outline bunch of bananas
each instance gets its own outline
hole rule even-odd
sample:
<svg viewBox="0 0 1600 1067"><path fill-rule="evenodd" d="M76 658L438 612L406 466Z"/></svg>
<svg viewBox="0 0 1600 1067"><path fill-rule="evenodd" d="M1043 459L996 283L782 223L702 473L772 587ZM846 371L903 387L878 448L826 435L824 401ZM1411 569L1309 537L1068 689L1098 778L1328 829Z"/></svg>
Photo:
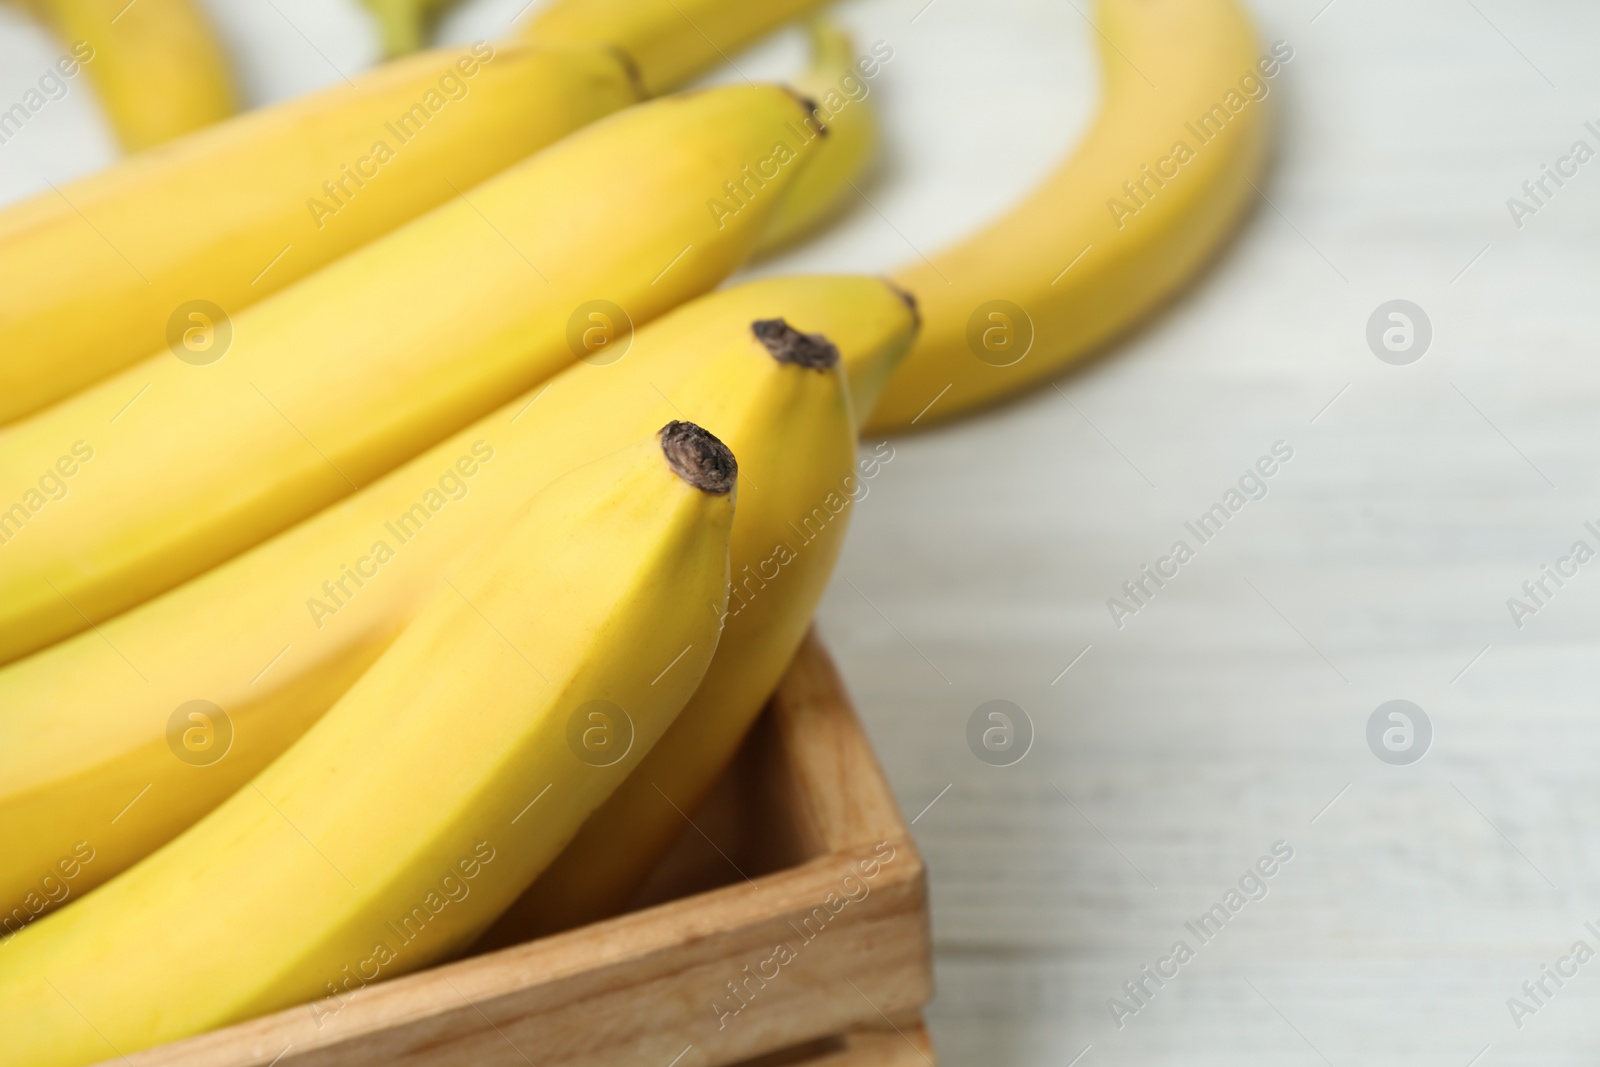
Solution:
<svg viewBox="0 0 1600 1067"><path fill-rule="evenodd" d="M504 945L618 912L727 765L800 642L836 560L859 487L857 435L951 417L1060 370L1134 322L1193 275L1240 215L1267 148L1266 108L1231 106L1242 79L1270 78L1238 0L1101 0L1108 57L1105 112L1084 146L1027 204L959 247L895 277L787 277L717 288L749 258L804 237L851 197L878 140L872 108L833 100L864 69L842 31L818 21L803 91L749 84L663 96L818 0L555 0L513 40L412 54L338 88L208 125L149 152L0 214L0 658L0 1023L9 1063L61 1067L94 1062L412 971L478 946ZM88 0L36 0L55 23L107 56L121 26ZM378 0L393 54L413 50L433 0ZM1164 170L1214 107L1214 135ZM171 29L170 46L200 54L190 30ZM184 3L141 0L144 12L193 12Z"/></svg>

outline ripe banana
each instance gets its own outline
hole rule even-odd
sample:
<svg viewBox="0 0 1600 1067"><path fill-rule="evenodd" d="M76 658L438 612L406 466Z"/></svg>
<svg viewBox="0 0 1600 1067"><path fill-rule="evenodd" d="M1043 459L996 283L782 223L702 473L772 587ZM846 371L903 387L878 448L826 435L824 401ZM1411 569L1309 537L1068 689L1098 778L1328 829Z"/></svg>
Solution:
<svg viewBox="0 0 1600 1067"><path fill-rule="evenodd" d="M651 748L690 695L713 655L726 598L736 465L729 450L699 426L674 421L654 438L575 472L539 494L504 538L455 578L438 583L430 605L324 718L278 760L184 835L95 893L19 933L0 956L0 1021L9 1063L30 1067L77 1067L311 1000L335 998L364 984L415 970L464 949L506 907Z"/></svg>
<svg viewBox="0 0 1600 1067"><path fill-rule="evenodd" d="M607 455L670 418L690 417L716 429L757 463L735 522L739 569L767 558L771 548L744 530L791 496L778 473L764 478L774 441L791 442L785 463L819 454L818 472L837 462L828 427L838 420L830 379L772 359L750 331L752 321L782 318L803 331L825 333L844 356L854 410L868 410L912 336L915 319L899 293L876 278L804 277L751 282L699 298L600 352L610 363L579 363L352 496L212 571L74 638L0 669L0 825L7 829L0 855L0 940L127 868L191 825L274 759L327 710L415 615L423 596L484 531L502 527L518 502L574 467ZM807 547L774 589L811 587L799 574L815 567L820 553ZM743 411L778 411L789 396L798 397L766 433L755 435ZM729 619L730 635L770 609L771 599ZM744 546L755 540L760 553L746 559Z"/></svg>
<svg viewBox="0 0 1600 1067"><path fill-rule="evenodd" d="M202 299L233 314L479 183L567 134L634 101L636 94L626 66L606 49L481 44L408 58L360 76L353 83L254 111L0 212L0 382L0 425L21 418L162 348L171 324L188 325L181 306ZM135 18L150 0L141 0L118 25Z"/></svg>
<svg viewBox="0 0 1600 1067"><path fill-rule="evenodd" d="M237 105L223 50L197 0L140 0L136 5L123 0L21 0L68 42L86 41L95 54L86 67L123 149L137 153L229 117Z"/></svg>
<svg viewBox="0 0 1600 1067"><path fill-rule="evenodd" d="M391 58L407 55L421 48L432 23L443 9L449 6L455 0L361 0L377 20L385 56Z"/></svg>
<svg viewBox="0 0 1600 1067"><path fill-rule="evenodd" d="M810 68L792 83L797 92L817 103L815 117L828 133L782 200L758 248L758 255L777 251L814 232L857 198L855 183L863 179L875 161L879 145L880 129L865 71L877 69L879 61L894 55L891 47L881 44L873 57L858 60L849 33L824 18L816 18L808 27L812 51Z"/></svg>
<svg viewBox="0 0 1600 1067"><path fill-rule="evenodd" d="M725 770L802 642L838 558L853 504L868 491L856 470L855 425L849 409L835 402L789 435L761 433L731 442L753 491L741 503L731 548L732 591L720 645L702 683L655 749L585 824L575 840L485 936L481 946L494 949L605 918L622 910L685 828L685 813L695 812ZM915 311L905 305L894 347L852 354L856 380L883 381L915 336ZM784 343L811 354L809 361L820 366L840 357L825 333L806 335L790 329L777 333ZM876 395L869 387L861 398L867 411Z"/></svg>
<svg viewBox="0 0 1600 1067"><path fill-rule="evenodd" d="M726 87L640 105L576 134L236 317L231 348L196 326L204 367L162 352L44 412L0 432L0 663L87 627L205 570L353 491L573 361L596 306L640 324L714 286L747 258L807 147L804 106L785 89L753 85ZM68 450L79 445L91 461L74 461ZM61 491L54 501L41 492L46 481Z"/></svg>
<svg viewBox="0 0 1600 1067"><path fill-rule="evenodd" d="M549 43L610 45L621 50L637 64L641 78L651 96L677 88L728 59L728 55L793 19L822 6L827 0L554 0L540 8L522 27L522 33L530 39Z"/></svg>
<svg viewBox="0 0 1600 1067"><path fill-rule="evenodd" d="M1267 83L1293 53L1281 44L1262 56L1249 15L1237 0L1100 0L1098 18L1105 89L1101 114L1073 156L1026 200L985 230L929 261L907 265L894 278L919 298L928 326L867 424L871 432L889 432L948 419L1058 373L1131 327L1181 287L1212 257L1244 212L1267 155L1270 130Z"/></svg>

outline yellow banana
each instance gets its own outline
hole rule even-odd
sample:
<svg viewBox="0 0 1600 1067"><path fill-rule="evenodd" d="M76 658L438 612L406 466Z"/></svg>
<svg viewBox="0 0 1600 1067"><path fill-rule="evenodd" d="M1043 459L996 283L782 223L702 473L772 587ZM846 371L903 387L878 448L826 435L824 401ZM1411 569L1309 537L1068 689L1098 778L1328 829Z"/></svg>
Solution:
<svg viewBox="0 0 1600 1067"><path fill-rule="evenodd" d="M857 473L854 422L841 405L790 435L761 434L734 445L752 492L742 502L731 545L732 593L718 653L697 691L650 755L589 820L564 852L484 937L483 947L498 948L601 919L621 911L684 829L685 813L695 812L725 770L801 643L837 560L853 503L870 491L865 478L876 473L879 459L864 461ZM895 346L853 351L849 360L869 411L878 384L890 373L916 333L915 312L902 304ZM825 333L808 337L791 330L784 336L790 344L818 346Z"/></svg>
<svg viewBox="0 0 1600 1067"><path fill-rule="evenodd" d="M192 328L199 367L164 351L0 434L0 662L85 628L199 573L355 490L573 361L595 308L642 323L715 285L747 258L808 145L804 107L786 90L754 85L721 88L638 106L586 129L241 314L231 326L232 348L207 323ZM41 489L60 486L57 500Z"/></svg>
<svg viewBox="0 0 1600 1067"><path fill-rule="evenodd" d="M1251 21L1239 0L1099 0L1098 24L1105 86L1100 116L1075 154L1036 191L995 224L929 261L912 263L894 276L919 299L928 324L867 425L872 432L896 431L951 418L1058 373L1134 325L1183 285L1214 255L1250 202L1267 154L1270 130L1269 83L1294 52L1281 42L1262 54Z"/></svg>
<svg viewBox="0 0 1600 1067"><path fill-rule="evenodd" d="M325 717L277 761L186 833L105 887L16 935L0 957L0 1031L6 1034L6 1062L21 1067L77 1067L315 999L331 1014L346 991L426 966L465 947L508 905L655 743L694 689L712 656L726 599L736 465L729 449L700 427L674 421L653 439L576 472L539 494L500 542L436 591L428 607Z"/></svg>
<svg viewBox="0 0 1600 1067"><path fill-rule="evenodd" d="M868 410L914 330L914 317L899 293L878 279L810 277L757 281L710 294L639 330L621 358L601 349L605 365L577 364L353 496L212 571L72 639L0 669L0 825L7 828L0 860L0 938L16 933L53 907L76 899L160 847L244 784L323 714L414 617L423 595L483 531L502 527L518 502L573 467L609 454L672 417L690 417L716 429L757 463L735 523L740 569L771 554L744 527L783 521L766 502L791 499L785 484L812 476L766 467L776 441L794 442L783 462L808 461L813 448L832 465L840 447L826 442L839 416L832 380L771 359L750 332L752 321L782 318L801 330L828 335L845 358L854 410ZM818 553L807 548L774 589L809 588ZM744 410L777 411L788 395L799 399L759 435ZM729 619L735 636L777 603L771 598ZM830 551L837 531L827 531L817 547ZM754 541L760 553L746 560L744 546ZM719 671L741 668L719 658Z"/></svg>
<svg viewBox="0 0 1600 1067"><path fill-rule="evenodd" d="M812 233L858 198L855 184L862 180L875 162L880 140L879 123L865 70L876 71L887 45L875 56L858 59L849 33L824 18L817 18L808 27L812 52L810 69L792 82L794 89L817 104L814 115L828 133L782 200L758 248L758 254L773 253Z"/></svg>
<svg viewBox="0 0 1600 1067"><path fill-rule="evenodd" d="M433 21L443 9L449 6L455 0L361 0L377 20L385 56L391 58L407 55L421 48Z"/></svg>
<svg viewBox="0 0 1600 1067"><path fill-rule="evenodd" d="M182 306L202 299L233 314L464 191L582 126L630 104L636 95L627 67L606 49L481 44L413 57L358 77L353 83L252 112L0 212L0 371L0 424L21 418L148 355L164 345L170 325L189 326ZM141 0L123 20L132 19L150 0Z"/></svg>
<svg viewBox="0 0 1600 1067"><path fill-rule="evenodd" d="M726 60L730 54L797 17L822 6L828 0L554 0L538 9L522 27L522 34L536 41L566 44L605 44L620 49L636 63L643 83L652 95L675 89Z"/></svg>
<svg viewBox="0 0 1600 1067"><path fill-rule="evenodd" d="M196 0L22 0L68 42L86 41L94 53L85 66L122 146L127 152L140 152L233 115L237 105L222 47Z"/></svg>

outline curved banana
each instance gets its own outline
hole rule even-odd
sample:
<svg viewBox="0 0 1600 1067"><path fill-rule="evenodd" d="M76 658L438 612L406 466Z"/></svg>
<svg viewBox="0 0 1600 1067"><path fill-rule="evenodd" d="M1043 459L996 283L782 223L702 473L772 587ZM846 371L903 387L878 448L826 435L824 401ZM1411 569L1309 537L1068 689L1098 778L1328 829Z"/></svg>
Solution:
<svg viewBox="0 0 1600 1067"><path fill-rule="evenodd" d="M621 50L637 64L641 79L651 96L675 89L726 60L728 55L797 17L822 6L828 0L554 0L538 9L522 27L521 34L536 41L574 45L606 44Z"/></svg>
<svg viewBox="0 0 1600 1067"><path fill-rule="evenodd" d="M539 494L500 541L434 593L431 603L326 716L277 761L185 834L99 891L17 934L0 957L0 1030L6 1033L6 1063L30 1067L78 1067L419 969L464 948L508 905L655 743L694 689L712 656L726 599L736 464L728 449L700 427L674 421L654 438L575 472Z"/></svg>
<svg viewBox="0 0 1600 1067"><path fill-rule="evenodd" d="M765 502L790 499L784 484L813 476L791 468L815 451L831 466L837 463L835 384L812 371L775 361L751 333L751 322L778 318L831 339L845 358L853 410L868 410L911 337L916 320L899 293L877 278L805 277L751 282L704 296L615 343L629 345L620 359L600 348L596 364L579 363L345 500L252 550L104 624L0 670L0 826L7 828L0 856L0 940L132 865L195 822L281 753L339 698L415 615L423 596L484 531L502 527L518 502L572 468L609 454L671 418L691 417L715 429L757 464L735 521L738 568L761 564L771 549L745 530L773 512ZM781 434L756 433L742 413L769 395L815 398L780 420ZM728 620L735 649L746 624L777 605L772 598ZM722 656L717 672L749 670L762 691L766 659L748 666ZM788 568L777 590L812 587ZM788 443L782 467L766 472L778 439ZM787 641L788 622L773 622L773 650ZM819 554L808 550L796 567L812 569Z"/></svg>
<svg viewBox="0 0 1600 1067"><path fill-rule="evenodd" d="M196 0L61 0L21 0L68 42L86 41L94 53L85 66L123 149L137 153L227 118L238 108L222 46Z"/></svg>
<svg viewBox="0 0 1600 1067"><path fill-rule="evenodd" d="M178 344L0 434L0 661L12 660L172 587L345 496L583 355L584 316L597 306L641 324L717 284L747 258L806 148L803 105L785 89L742 84L644 104L590 127L245 312L225 329L201 312ZM41 493L42 480L63 487L58 500Z"/></svg>
<svg viewBox="0 0 1600 1067"><path fill-rule="evenodd" d="M948 419L1057 374L1135 324L1187 282L1217 252L1255 194L1252 185L1267 158L1270 128L1269 82L1294 52L1282 43L1262 54L1249 16L1238 0L1100 0L1098 17L1105 88L1101 114L1073 156L1025 201L977 235L926 262L912 263L894 277L917 296L928 323L867 425L870 432L889 432Z"/></svg>
<svg viewBox="0 0 1600 1067"><path fill-rule="evenodd" d="M391 59L410 54L422 48L430 26L442 10L456 0L361 0L376 19L385 56Z"/></svg>
<svg viewBox="0 0 1600 1067"><path fill-rule="evenodd" d="M878 459L856 465L856 424L842 404L786 438L763 433L733 445L751 485L761 487L742 501L731 548L733 590L718 652L695 694L646 760L586 822L577 837L485 936L481 948L497 948L602 919L622 911L683 831L684 813L696 811L726 769L802 642L838 558L854 502L870 491L864 480L877 472ZM894 345L866 349L854 346L846 360L856 383L883 382L916 335L915 311L903 303ZM840 358L827 333L802 334L784 325L772 337L801 351L814 350L809 361L819 365ZM875 394L870 385L861 398L868 411Z"/></svg>
<svg viewBox="0 0 1600 1067"><path fill-rule="evenodd" d="M791 83L798 92L817 103L814 116L828 133L785 195L758 247L758 255L777 251L814 232L856 198L855 182L862 180L875 162L880 140L879 119L869 99L870 89L857 63L876 63L876 59L858 61L850 34L824 18L816 18L808 27L812 52L810 68Z"/></svg>
<svg viewBox="0 0 1600 1067"><path fill-rule="evenodd" d="M451 198L584 125L629 105L637 97L627 67L608 50L481 44L408 58L360 76L354 82L249 113L0 211L0 362L0 425L41 409L161 348L183 304L203 299L233 314ZM142 0L127 13L131 20L150 0Z"/></svg>

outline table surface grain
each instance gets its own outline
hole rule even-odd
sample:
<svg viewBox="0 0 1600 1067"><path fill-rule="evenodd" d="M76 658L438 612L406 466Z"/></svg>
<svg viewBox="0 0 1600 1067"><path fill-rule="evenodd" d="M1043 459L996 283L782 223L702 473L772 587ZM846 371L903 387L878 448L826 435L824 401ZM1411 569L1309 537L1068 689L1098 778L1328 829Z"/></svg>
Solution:
<svg viewBox="0 0 1600 1067"><path fill-rule="evenodd" d="M1584 567L1518 629L1506 601L1600 522L1599 332L1600 161L1588 165L1518 229L1505 202L1600 120L1600 8L1574 0L1260 0L1262 35L1296 50L1275 88L1280 148L1261 202L1207 277L1104 360L1014 403L951 427L889 442L893 457L871 483L819 619L930 863L939 994L928 1015L944 1062L955 1065L1577 1065L1600 1053L1600 962L1588 962L1519 1021L1507 1002L1582 941L1600 950L1600 876L1599 707L1600 564ZM888 124L885 164L845 219L816 241L753 271L880 270L938 248L1003 209L1067 153L1092 116L1099 87L1088 0L856 0L840 10L862 43L884 40L896 53L873 87ZM254 103L288 96L371 65L373 35L351 2L210 0ZM0 198L14 198L99 166L115 155L92 102L77 92L0 150ZM1121 629L1106 603L1279 442L1294 453L1253 500ZM1377 361L1364 338L1374 308L1399 297L1423 307L1435 334L1426 357L1407 367ZM1029 754L1009 768L980 763L965 741L973 709L997 698L1021 706L1035 731ZM1398 697L1424 708L1435 735L1421 762L1391 767L1368 750L1366 724L1377 705ZM0 10L0 101L18 97L54 55L52 43ZM1203 942L1189 928L1275 848L1292 852L1220 932ZM1135 1013L1115 1020L1107 1004L1183 939L1194 953ZM440 35L453 41L497 34L524 0L475 0L448 17ZM804 53L793 33L736 61L752 77L794 68Z"/></svg>

